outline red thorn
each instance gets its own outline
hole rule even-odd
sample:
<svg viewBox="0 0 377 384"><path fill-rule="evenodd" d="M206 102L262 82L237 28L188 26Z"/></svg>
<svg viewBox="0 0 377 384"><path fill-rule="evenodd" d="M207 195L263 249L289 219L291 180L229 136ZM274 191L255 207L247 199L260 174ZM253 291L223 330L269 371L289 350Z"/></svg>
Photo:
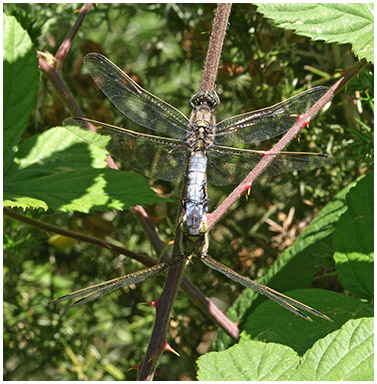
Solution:
<svg viewBox="0 0 377 384"><path fill-rule="evenodd" d="M128 371L135 370L139 370L141 367L141 363L138 364L129 368Z"/></svg>
<svg viewBox="0 0 377 384"><path fill-rule="evenodd" d="M156 352L152 351L151 355L148 360L148 364L151 364L154 358L155 354L155 353Z"/></svg>
<svg viewBox="0 0 377 384"><path fill-rule="evenodd" d="M181 356L166 342L166 338L164 342L164 343L162 347L164 347L161 349L166 350L173 353L179 357Z"/></svg>
<svg viewBox="0 0 377 384"><path fill-rule="evenodd" d="M145 304L150 305L156 308L158 307L159 303L159 298L158 300L145 303Z"/></svg>
<svg viewBox="0 0 377 384"><path fill-rule="evenodd" d="M252 183L247 183L244 188L242 192L242 194L245 194L246 198L250 195L250 194Z"/></svg>
<svg viewBox="0 0 377 384"><path fill-rule="evenodd" d="M306 126L309 125L310 119L305 119L307 120L301 121L303 120L303 116L305 115L297 115L297 121L300 121L298 122L302 121L302 124L300 128L301 129L302 129Z"/></svg>

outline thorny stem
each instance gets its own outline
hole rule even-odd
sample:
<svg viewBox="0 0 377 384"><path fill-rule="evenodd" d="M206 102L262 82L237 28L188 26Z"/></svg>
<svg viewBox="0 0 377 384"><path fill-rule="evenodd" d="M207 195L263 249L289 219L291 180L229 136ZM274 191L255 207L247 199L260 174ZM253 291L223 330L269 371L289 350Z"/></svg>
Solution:
<svg viewBox="0 0 377 384"><path fill-rule="evenodd" d="M212 92L214 88L218 69L227 26L232 4L230 3L224 3L222 4L218 4L209 43L200 89L204 92Z"/></svg>
<svg viewBox="0 0 377 384"><path fill-rule="evenodd" d="M239 337L239 328L232 322L228 318L218 307L195 286L187 277L183 277L182 282L182 286L185 292L189 294L192 300L202 307L202 308L233 340L237 341ZM150 219L143 207L138 206L132 209L139 219L139 221L143 227L145 232L149 238L157 254L160 256L164 249L164 245L158 236L155 228L152 224ZM167 260L169 255L165 252L162 256L162 260Z"/></svg>
<svg viewBox="0 0 377 384"><path fill-rule="evenodd" d="M40 228L44 230L74 238L108 248L128 256L143 263L145 265L149 267L157 263L147 256L134 253L122 247L116 246L100 239L46 224L26 217L18 214L8 209L5 213L9 216ZM213 303L187 278L183 278L182 283L183 287L193 300L201 306L206 313L234 340L238 340L239 334L238 327L228 319L220 309ZM73 115L80 117L85 117L85 116L68 89L57 70L45 60L46 55L42 52L38 52L39 62L40 67L55 87L69 109ZM133 209L136 215L151 241L158 255L162 253L163 245L157 234L155 229L143 207L138 206ZM67 38L57 52L61 54L60 61L62 62L70 47L73 39L78 29L92 4L87 4L82 7L79 17ZM110 154L106 160L110 168L118 169ZM56 59L52 56L52 62L56 62Z"/></svg>
<svg viewBox="0 0 377 384"><path fill-rule="evenodd" d="M169 269L163 291L156 307L156 319L146 354L141 364L138 380L153 380L155 370L156 370L159 358L163 351L166 344L166 334L170 320L172 309L176 295L182 279L184 269L186 264L186 259ZM201 90L211 92L214 88L222 48L229 16L231 4L219 4L217 8L210 40L201 86ZM174 246L172 258L180 254L180 226L184 213L184 208L181 202L176 229Z"/></svg>
<svg viewBox="0 0 377 384"><path fill-rule="evenodd" d="M266 152L266 156L264 156L256 166L246 177L233 191L215 211L208 216L208 229L212 228L228 210L233 203L240 197L242 196L247 188L251 186L256 179L282 150L288 145L290 141L294 139L299 133L328 102L330 102L334 95L354 76L355 76L366 63L367 61L363 60L358 62L351 68L343 74L343 75L308 111L303 114L300 118L279 141L272 149Z"/></svg>
<svg viewBox="0 0 377 384"><path fill-rule="evenodd" d="M148 267L155 265L157 261L145 255L133 252L123 247L114 244L108 241L99 238L63 228L34 219L18 213L8 208L3 208L4 215L16 220L38 228L46 232L53 233L72 238L105 248L117 253L125 255L140 262ZM238 328L211 302L209 298L204 295L188 278L184 277L182 281L183 288L193 301L202 307L214 320L232 339L237 340L239 335ZM156 236L154 247L157 254L161 254L163 248L163 244L160 239ZM144 221L150 221L144 210ZM143 210L143 207L135 207L134 210ZM150 231L155 231L152 225Z"/></svg>
<svg viewBox="0 0 377 384"><path fill-rule="evenodd" d="M38 51L37 54L39 61L39 66L40 68L48 78L56 89L71 113L78 117L83 117L85 116L83 112L75 101L73 96L59 74L53 66L49 64L49 62L45 59L46 55L42 52Z"/></svg>
<svg viewBox="0 0 377 384"><path fill-rule="evenodd" d="M74 25L66 38L60 46L55 56L56 62L56 70L59 72L63 64L64 59L70 48L72 43L73 39L78 31L85 17L93 3L86 3L79 11L80 13Z"/></svg>

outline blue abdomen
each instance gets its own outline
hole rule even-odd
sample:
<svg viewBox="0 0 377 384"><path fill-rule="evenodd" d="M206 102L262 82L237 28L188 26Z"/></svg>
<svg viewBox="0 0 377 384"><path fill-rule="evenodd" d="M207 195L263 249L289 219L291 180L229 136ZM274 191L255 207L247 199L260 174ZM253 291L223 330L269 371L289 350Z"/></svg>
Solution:
<svg viewBox="0 0 377 384"><path fill-rule="evenodd" d="M195 154L191 156L187 176L188 178L186 196L185 201L186 199L186 227L190 235L198 235L205 229L202 227L206 226L206 215L208 207L207 184L206 172L207 160L204 154Z"/></svg>

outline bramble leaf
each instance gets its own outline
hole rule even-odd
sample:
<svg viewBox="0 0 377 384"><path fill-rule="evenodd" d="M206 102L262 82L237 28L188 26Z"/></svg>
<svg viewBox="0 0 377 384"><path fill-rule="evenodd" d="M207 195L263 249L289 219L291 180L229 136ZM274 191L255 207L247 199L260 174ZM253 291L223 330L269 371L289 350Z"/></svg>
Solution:
<svg viewBox="0 0 377 384"><path fill-rule="evenodd" d="M258 11L266 17L274 20L274 25L289 30L294 30L296 34L306 36L316 40L322 40L328 43L336 43L343 44L350 43L354 52L360 59L364 58L373 63L374 61L374 4L359 3L270 3L258 4Z"/></svg>

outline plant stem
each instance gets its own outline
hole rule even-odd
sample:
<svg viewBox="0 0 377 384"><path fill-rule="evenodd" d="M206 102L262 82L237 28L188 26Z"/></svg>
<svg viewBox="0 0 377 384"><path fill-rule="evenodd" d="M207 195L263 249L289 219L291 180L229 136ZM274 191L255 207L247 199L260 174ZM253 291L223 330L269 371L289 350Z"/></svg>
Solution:
<svg viewBox="0 0 377 384"><path fill-rule="evenodd" d="M156 319L146 354L141 364L139 374L139 380L153 380L154 374L160 357L166 346L166 335L174 302L183 274L186 263L184 260L169 270L162 294L159 299L156 308ZM207 54L201 85L202 92L210 92L214 89L221 52L231 6L231 4L219 4L217 8ZM184 208L181 202L176 229L174 246L172 258L180 254L180 225L182 221L184 213ZM181 201L183 200L183 195Z"/></svg>
<svg viewBox="0 0 377 384"><path fill-rule="evenodd" d="M64 59L70 48L73 40L79 29L85 17L93 3L86 3L79 11L79 16L76 21L66 38L60 46L55 56L56 60L56 70L59 71L62 67Z"/></svg>
<svg viewBox="0 0 377 384"><path fill-rule="evenodd" d="M16 213L8 209L3 213L17 220L22 221L40 228L43 230L74 238L104 247L125 255L139 261L147 266L155 265L156 261L147 256L132 252L122 247L117 246L100 239L64 229L41 222ZM187 278L183 278L182 283L183 287L192 299L234 340L238 340L239 334L238 327L229 320L213 302L207 297ZM40 67L52 83L73 115L79 117L85 117L85 115L78 105L61 77L60 73L45 59L46 55L42 52L38 52L39 62ZM81 25L83 20L90 8L91 4L86 4L81 9L80 14L73 27L66 39L59 48L55 58L51 57L51 62L60 62L59 68L61 68L63 61L71 46L73 38L76 36L78 29ZM163 244L159 237L146 212L141 206L133 208L137 218L143 227L152 244L158 255L162 253ZM118 169L110 154L106 160L108 164L109 168Z"/></svg>
<svg viewBox="0 0 377 384"><path fill-rule="evenodd" d="M366 60L359 61L353 67L346 71L340 79L306 112L297 121L287 132L272 149L266 152L266 156L261 159L260 161L245 178L231 193L217 209L208 216L208 229L211 229L220 219L234 203L237 199L244 195L246 189L250 187L259 176L280 152L298 135L302 128L308 124L314 117L333 97L351 78L357 74L364 65L366 65Z"/></svg>
<svg viewBox="0 0 377 384"><path fill-rule="evenodd" d="M131 258L140 262L148 267L152 266L158 263L157 261L145 255L133 252L123 247L111 243L105 240L78 232L66 229L34 219L18 213L8 208L3 208L4 215L15 220L22 222L40 229L46 232L50 232L82 241L102 247ZM237 340L239 335L238 327L231 322L210 300L210 299L203 294L188 278L184 277L182 281L183 288L193 301L197 303L232 339ZM158 247L154 246L157 254L161 254L163 248L163 244L157 236L159 243Z"/></svg>
<svg viewBox="0 0 377 384"><path fill-rule="evenodd" d="M231 3L220 3L217 8L209 43L205 63L200 89L204 92L212 92L215 87L215 83L220 60L223 44L225 38L226 30L231 9Z"/></svg>
<svg viewBox="0 0 377 384"><path fill-rule="evenodd" d="M37 54L39 61L39 67L48 78L56 89L58 93L71 113L75 116L80 117L85 117L83 112L75 101L73 96L57 71L46 59L46 55L42 52L38 51ZM52 57L54 62L55 58Z"/></svg>

